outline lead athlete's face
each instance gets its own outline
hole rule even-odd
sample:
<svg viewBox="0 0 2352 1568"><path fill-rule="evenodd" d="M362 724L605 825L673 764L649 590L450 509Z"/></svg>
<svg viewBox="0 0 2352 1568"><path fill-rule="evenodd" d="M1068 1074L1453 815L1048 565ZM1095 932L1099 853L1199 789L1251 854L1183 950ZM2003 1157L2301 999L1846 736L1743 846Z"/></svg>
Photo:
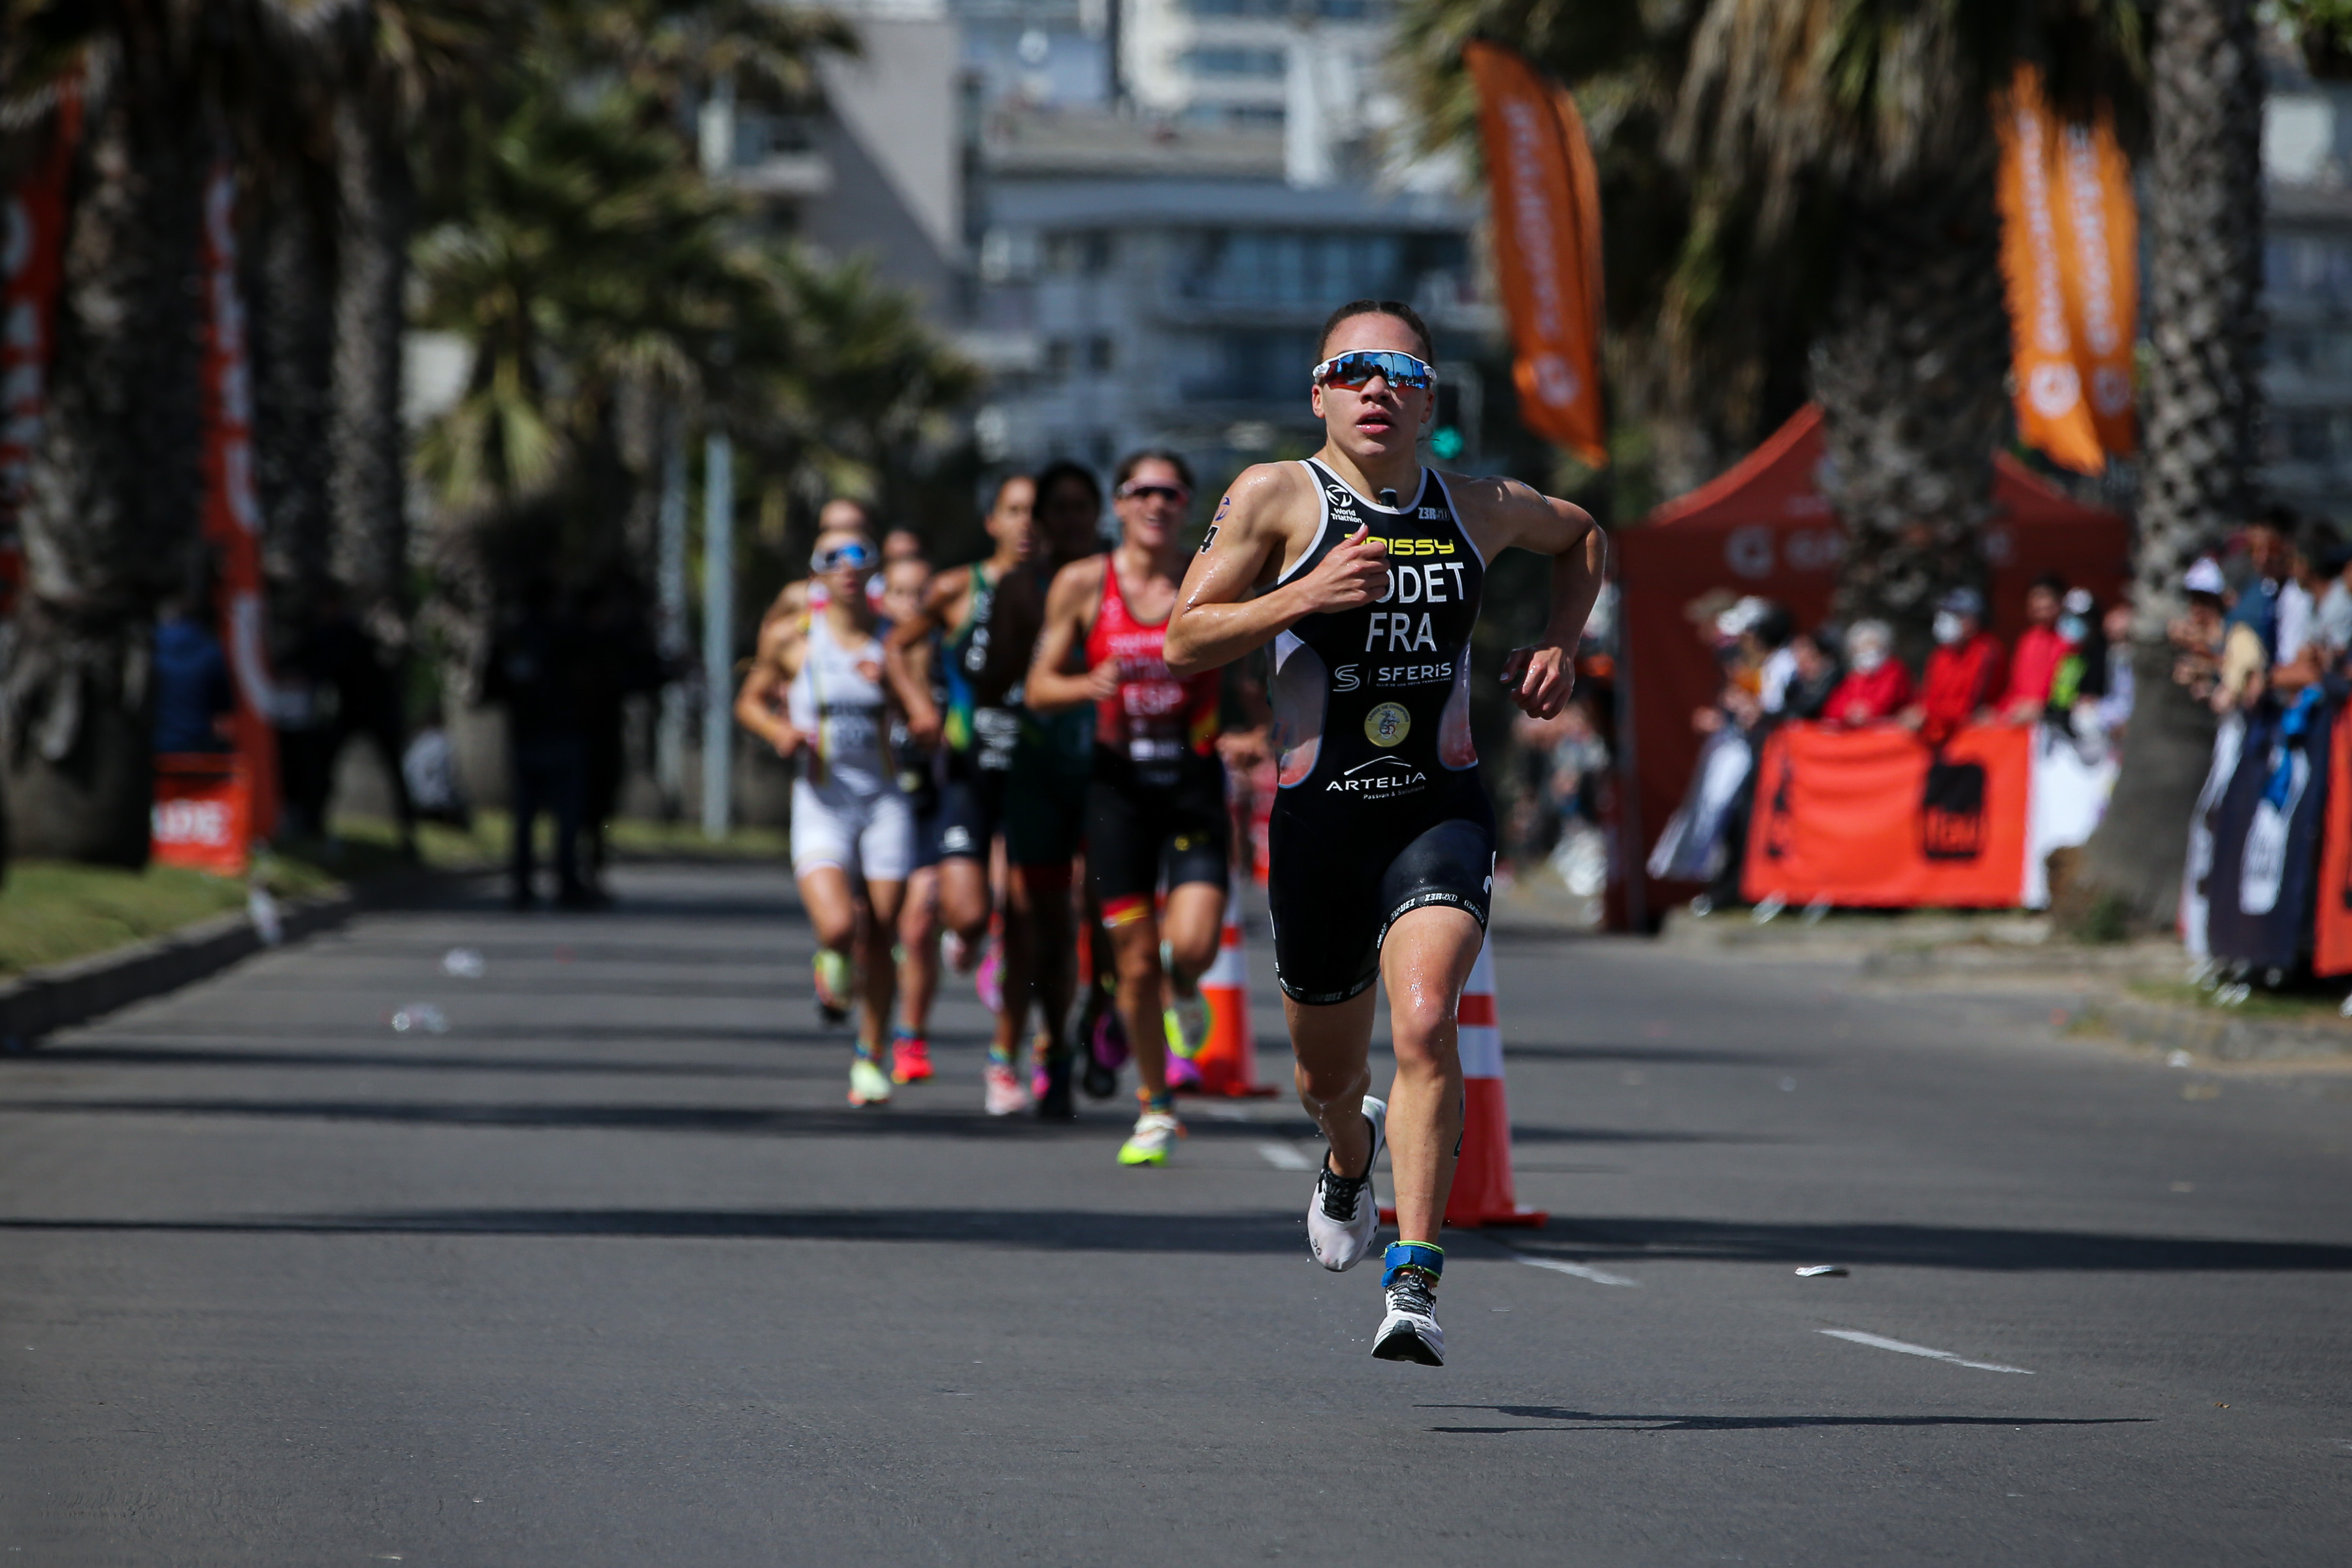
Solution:
<svg viewBox="0 0 2352 1568"><path fill-rule="evenodd" d="M1160 459L1147 459L1138 464L1119 490L1115 504L1125 538L1140 548L1155 552L1164 547L1183 525L1191 498L1188 486L1172 465Z"/></svg>
<svg viewBox="0 0 2352 1568"><path fill-rule="evenodd" d="M1376 376L1359 390L1327 384L1312 388L1313 410L1326 423L1328 437L1339 449L1360 460L1379 460L1412 450L1422 431L1433 416L1435 390L1392 387L1384 377ZM1357 350L1391 350L1423 358L1427 353L1412 329L1402 321L1389 315L1367 314L1345 319L1333 329L1321 349L1321 359Z"/></svg>

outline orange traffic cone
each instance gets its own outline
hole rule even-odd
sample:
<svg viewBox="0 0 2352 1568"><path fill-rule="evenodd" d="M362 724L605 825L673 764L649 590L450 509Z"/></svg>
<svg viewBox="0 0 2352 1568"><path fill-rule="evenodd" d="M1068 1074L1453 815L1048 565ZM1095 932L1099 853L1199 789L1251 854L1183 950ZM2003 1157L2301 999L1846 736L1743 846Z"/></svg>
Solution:
<svg viewBox="0 0 2352 1568"><path fill-rule="evenodd" d="M1465 1074L1465 1124L1462 1146L1445 1214L1446 1224L1458 1226L1544 1225L1549 1215L1520 1206L1516 1200L1501 1037L1496 1016L1491 943L1482 946L1458 1006L1458 1049Z"/></svg>
<svg viewBox="0 0 2352 1568"><path fill-rule="evenodd" d="M1522 1207L1516 1200L1500 1032L1496 1017L1491 946L1483 944L1457 1007L1458 1052L1465 1074L1465 1122L1458 1161L1444 1215L1445 1225L1458 1227L1543 1226L1549 1214ZM1382 1208L1381 1220L1394 1223L1393 1208Z"/></svg>
<svg viewBox="0 0 2352 1568"><path fill-rule="evenodd" d="M1242 939L1240 894L1237 887L1230 892L1216 959L1200 982L1200 991L1212 1014L1208 1039L1192 1061L1201 1080L1191 1091L1204 1095L1238 1098L1272 1096L1276 1090L1255 1081L1254 1033L1250 1023L1247 971Z"/></svg>

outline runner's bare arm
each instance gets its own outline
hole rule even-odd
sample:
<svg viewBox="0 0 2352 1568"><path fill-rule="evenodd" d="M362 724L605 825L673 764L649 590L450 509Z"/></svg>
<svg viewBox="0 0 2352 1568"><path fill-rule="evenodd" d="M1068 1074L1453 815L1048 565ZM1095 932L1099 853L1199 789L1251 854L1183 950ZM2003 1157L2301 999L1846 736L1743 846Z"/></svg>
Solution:
<svg viewBox="0 0 2352 1568"><path fill-rule="evenodd" d="M1463 480L1448 478L1449 488L1466 504L1465 521L1487 560L1512 546L1553 558L1549 611L1543 635L1536 643L1511 650L1501 675L1518 707L1530 716L1548 720L1561 712L1573 689L1575 651L1606 573L1606 538L1587 512L1571 503L1544 495L1517 481L1497 479Z"/></svg>
<svg viewBox="0 0 2352 1568"><path fill-rule="evenodd" d="M1082 658L1086 624L1101 597L1102 575L1110 557L1100 554L1066 565L1056 574L1047 595L1044 624L1026 678L1024 705L1040 712L1068 710L1116 694L1118 670L1117 659L1107 659L1093 670L1071 670L1074 657Z"/></svg>
<svg viewBox="0 0 2352 1568"><path fill-rule="evenodd" d="M1222 666L1256 647L1312 613L1352 608L1376 602L1388 587L1383 542L1360 527L1304 575L1252 597L1252 591L1274 580L1295 552L1311 549L1320 510L1301 470L1292 465L1262 464L1244 470L1224 500L1181 586L1168 628L1164 653L1171 674L1179 678Z"/></svg>
<svg viewBox="0 0 2352 1568"><path fill-rule="evenodd" d="M893 627L885 645L884 673L904 712L910 740L924 749L937 743L942 720L932 699L929 665L933 656L930 637L949 625L951 611L968 587L971 573L967 566L938 574L928 587L919 614Z"/></svg>
<svg viewBox="0 0 2352 1568"><path fill-rule="evenodd" d="M790 677L778 655L773 633L761 638L762 645L741 685L733 709L738 723L770 744L780 757L790 757L804 739L778 709Z"/></svg>

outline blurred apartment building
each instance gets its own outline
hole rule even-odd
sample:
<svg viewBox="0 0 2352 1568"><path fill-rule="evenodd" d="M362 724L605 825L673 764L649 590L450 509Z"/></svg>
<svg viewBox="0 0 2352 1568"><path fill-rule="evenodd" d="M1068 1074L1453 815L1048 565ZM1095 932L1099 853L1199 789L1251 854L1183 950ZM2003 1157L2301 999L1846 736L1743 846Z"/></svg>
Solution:
<svg viewBox="0 0 2352 1568"><path fill-rule="evenodd" d="M1491 346L1495 312L1480 301L1468 247L1475 216L1453 165L1403 162L1386 141L1402 110L1381 79L1388 0L866 0L848 7L866 42L862 59L826 65L824 112L792 121L735 112L731 137L714 123L712 153L740 186L770 197L777 221L835 255L869 254L885 277L918 291L934 321L990 374L974 433L991 466L1031 466L1066 456L1106 470L1120 452L1146 443L1173 444L1196 458L1206 483L1241 464L1316 437L1305 398L1316 329L1332 303L1364 295L1406 298L1423 310L1457 369Z"/></svg>
<svg viewBox="0 0 2352 1568"><path fill-rule="evenodd" d="M2269 404L2262 453L2265 488L2309 514L2332 518L2339 531L2352 535L2352 83L2313 81L2284 61L2275 63L2264 125L2263 150L2268 203L2263 302L2267 319L2264 385Z"/></svg>

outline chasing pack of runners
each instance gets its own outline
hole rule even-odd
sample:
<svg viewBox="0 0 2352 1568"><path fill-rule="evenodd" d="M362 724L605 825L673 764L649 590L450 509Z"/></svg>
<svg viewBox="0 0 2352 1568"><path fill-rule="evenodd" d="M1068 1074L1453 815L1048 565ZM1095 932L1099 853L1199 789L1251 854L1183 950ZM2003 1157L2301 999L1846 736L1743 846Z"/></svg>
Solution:
<svg viewBox="0 0 2352 1568"><path fill-rule="evenodd" d="M1435 410L1434 345L1418 315L1398 301L1355 300L1332 312L1304 380L1326 438L1313 458L1247 468L1221 500L1195 553L1183 554L1193 479L1181 455L1153 448L1127 458L1114 476L1117 542L1102 550L1094 476L1067 463L1000 482L987 518L988 558L937 574L903 549L887 567L868 520L849 502L827 507L810 571L771 611L736 710L744 724L794 763L792 861L819 944L814 991L827 1020L859 1013L848 1098L867 1106L933 1074L926 1036L944 934L950 966L976 973L997 1017L982 1080L988 1113L1073 1117L1073 1081L1108 1088L1099 1037L1123 1036L1139 1079L1139 1115L1118 1163L1165 1165L1182 1133L1170 1079L1209 1031L1198 983L1215 958L1234 858L1226 769L1272 753L1276 773L1267 868L1275 964L1294 1049L1298 1096L1329 1146L1306 1214L1311 1255L1335 1272L1368 1258L1377 1237L1376 1161L1387 1149L1400 1237L1385 1250L1376 1357L1442 1365L1440 1230L1464 1123L1455 1009L1484 938L1493 889L1496 830L1470 731L1471 646L1488 562L1513 546L1553 562L1544 631L1507 658L1500 676L1522 711L1549 719L1569 700L1576 646L1601 582L1603 539L1584 511L1515 481L1441 473L1418 458ZM1370 1052L1378 986L1388 995L1396 1074L1386 1096L1372 1094ZM1109 995L1072 1020L1082 942ZM1265 687L1226 673L1264 648Z"/></svg>

